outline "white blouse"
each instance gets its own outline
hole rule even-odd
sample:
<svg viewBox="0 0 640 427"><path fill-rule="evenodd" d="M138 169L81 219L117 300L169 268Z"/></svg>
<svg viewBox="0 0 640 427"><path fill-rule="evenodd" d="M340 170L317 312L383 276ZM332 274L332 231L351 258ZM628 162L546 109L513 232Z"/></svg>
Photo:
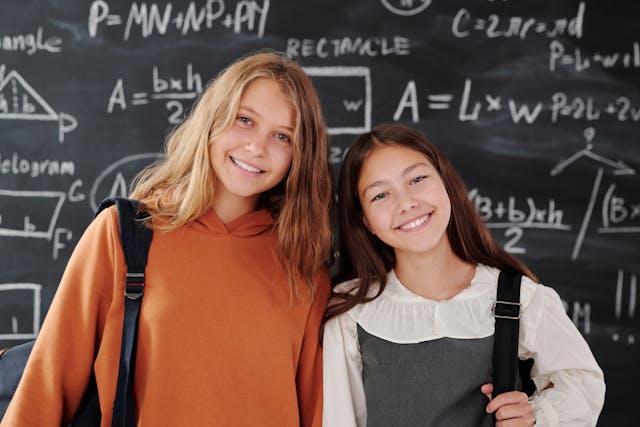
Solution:
<svg viewBox="0 0 640 427"><path fill-rule="evenodd" d="M362 363L357 331L357 323L368 333L394 343L416 343L445 337L463 339L485 338L494 333L494 317L491 309L495 301L499 270L479 264L470 286L449 300L439 301L431 300L415 294L401 284L393 271L388 274L387 284L382 294L373 301L358 305L348 312L330 320L325 326L323 347L324 369L324 395L323 426L332 427L366 426L366 407L362 376ZM523 277L521 291L522 312L521 316L518 355L520 359L535 359L531 374L537 389L530 401L535 407L536 427L557 426L595 426L604 402L605 386L603 373L593 356L588 345L568 316L558 295L554 290ZM335 291L349 293L357 284L357 279L339 284ZM551 382L554 387L545 389Z"/></svg>

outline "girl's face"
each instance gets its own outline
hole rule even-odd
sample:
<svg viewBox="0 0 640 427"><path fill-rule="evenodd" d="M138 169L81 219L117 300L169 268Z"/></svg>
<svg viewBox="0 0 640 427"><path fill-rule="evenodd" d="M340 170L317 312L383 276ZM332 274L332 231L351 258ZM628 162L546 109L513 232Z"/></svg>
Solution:
<svg viewBox="0 0 640 427"><path fill-rule="evenodd" d="M260 194L278 185L287 174L291 166L293 154L292 142L295 125L295 113L277 81L266 78L260 78L253 81L246 89L241 98L235 120L229 130L210 145L210 155L212 167L217 178L215 193L215 203L230 204L236 206L240 205L252 211L256 208Z"/></svg>
<svg viewBox="0 0 640 427"><path fill-rule="evenodd" d="M451 204L442 179L425 155L407 147L396 145L384 145L374 149L364 161L358 183L358 193L364 214L364 222L368 229L384 242L393 248L397 258L411 254L425 254L433 252L437 248L450 248L446 230L451 216Z"/></svg>

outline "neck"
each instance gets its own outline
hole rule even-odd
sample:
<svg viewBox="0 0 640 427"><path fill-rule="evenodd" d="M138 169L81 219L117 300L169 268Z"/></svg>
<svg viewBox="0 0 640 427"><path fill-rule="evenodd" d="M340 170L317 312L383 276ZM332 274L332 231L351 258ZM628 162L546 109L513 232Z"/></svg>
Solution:
<svg viewBox="0 0 640 427"><path fill-rule="evenodd" d="M252 197L225 197L224 193L220 194L214 193L212 208L220 220L225 224L227 224L242 216L257 210L259 195Z"/></svg>
<svg viewBox="0 0 640 427"><path fill-rule="evenodd" d="M444 249L427 254L396 254L396 264L394 268L396 275L403 285L414 293L433 300L447 300L453 297L469 286L471 281L475 274L475 265L467 263L454 254L448 244Z"/></svg>

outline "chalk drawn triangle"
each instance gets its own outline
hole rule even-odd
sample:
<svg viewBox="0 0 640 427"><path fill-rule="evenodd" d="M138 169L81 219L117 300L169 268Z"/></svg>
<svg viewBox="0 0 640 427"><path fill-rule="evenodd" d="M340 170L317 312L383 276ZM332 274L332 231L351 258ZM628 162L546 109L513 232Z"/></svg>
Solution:
<svg viewBox="0 0 640 427"><path fill-rule="evenodd" d="M7 75L0 83L0 119L42 120L47 121L58 121L59 117L55 110L15 71L11 71Z"/></svg>

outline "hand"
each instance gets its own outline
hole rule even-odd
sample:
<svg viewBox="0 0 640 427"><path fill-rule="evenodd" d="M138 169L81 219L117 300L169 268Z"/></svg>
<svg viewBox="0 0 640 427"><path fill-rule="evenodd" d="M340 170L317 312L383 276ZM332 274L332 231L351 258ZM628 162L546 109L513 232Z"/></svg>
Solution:
<svg viewBox="0 0 640 427"><path fill-rule="evenodd" d="M495 413L497 427L509 427L532 426L535 424L535 419L533 406L529 402L526 393L514 391L503 393L492 399L491 395L493 391L493 384L484 384L481 388L481 392L487 396L490 400L486 408L487 413Z"/></svg>

